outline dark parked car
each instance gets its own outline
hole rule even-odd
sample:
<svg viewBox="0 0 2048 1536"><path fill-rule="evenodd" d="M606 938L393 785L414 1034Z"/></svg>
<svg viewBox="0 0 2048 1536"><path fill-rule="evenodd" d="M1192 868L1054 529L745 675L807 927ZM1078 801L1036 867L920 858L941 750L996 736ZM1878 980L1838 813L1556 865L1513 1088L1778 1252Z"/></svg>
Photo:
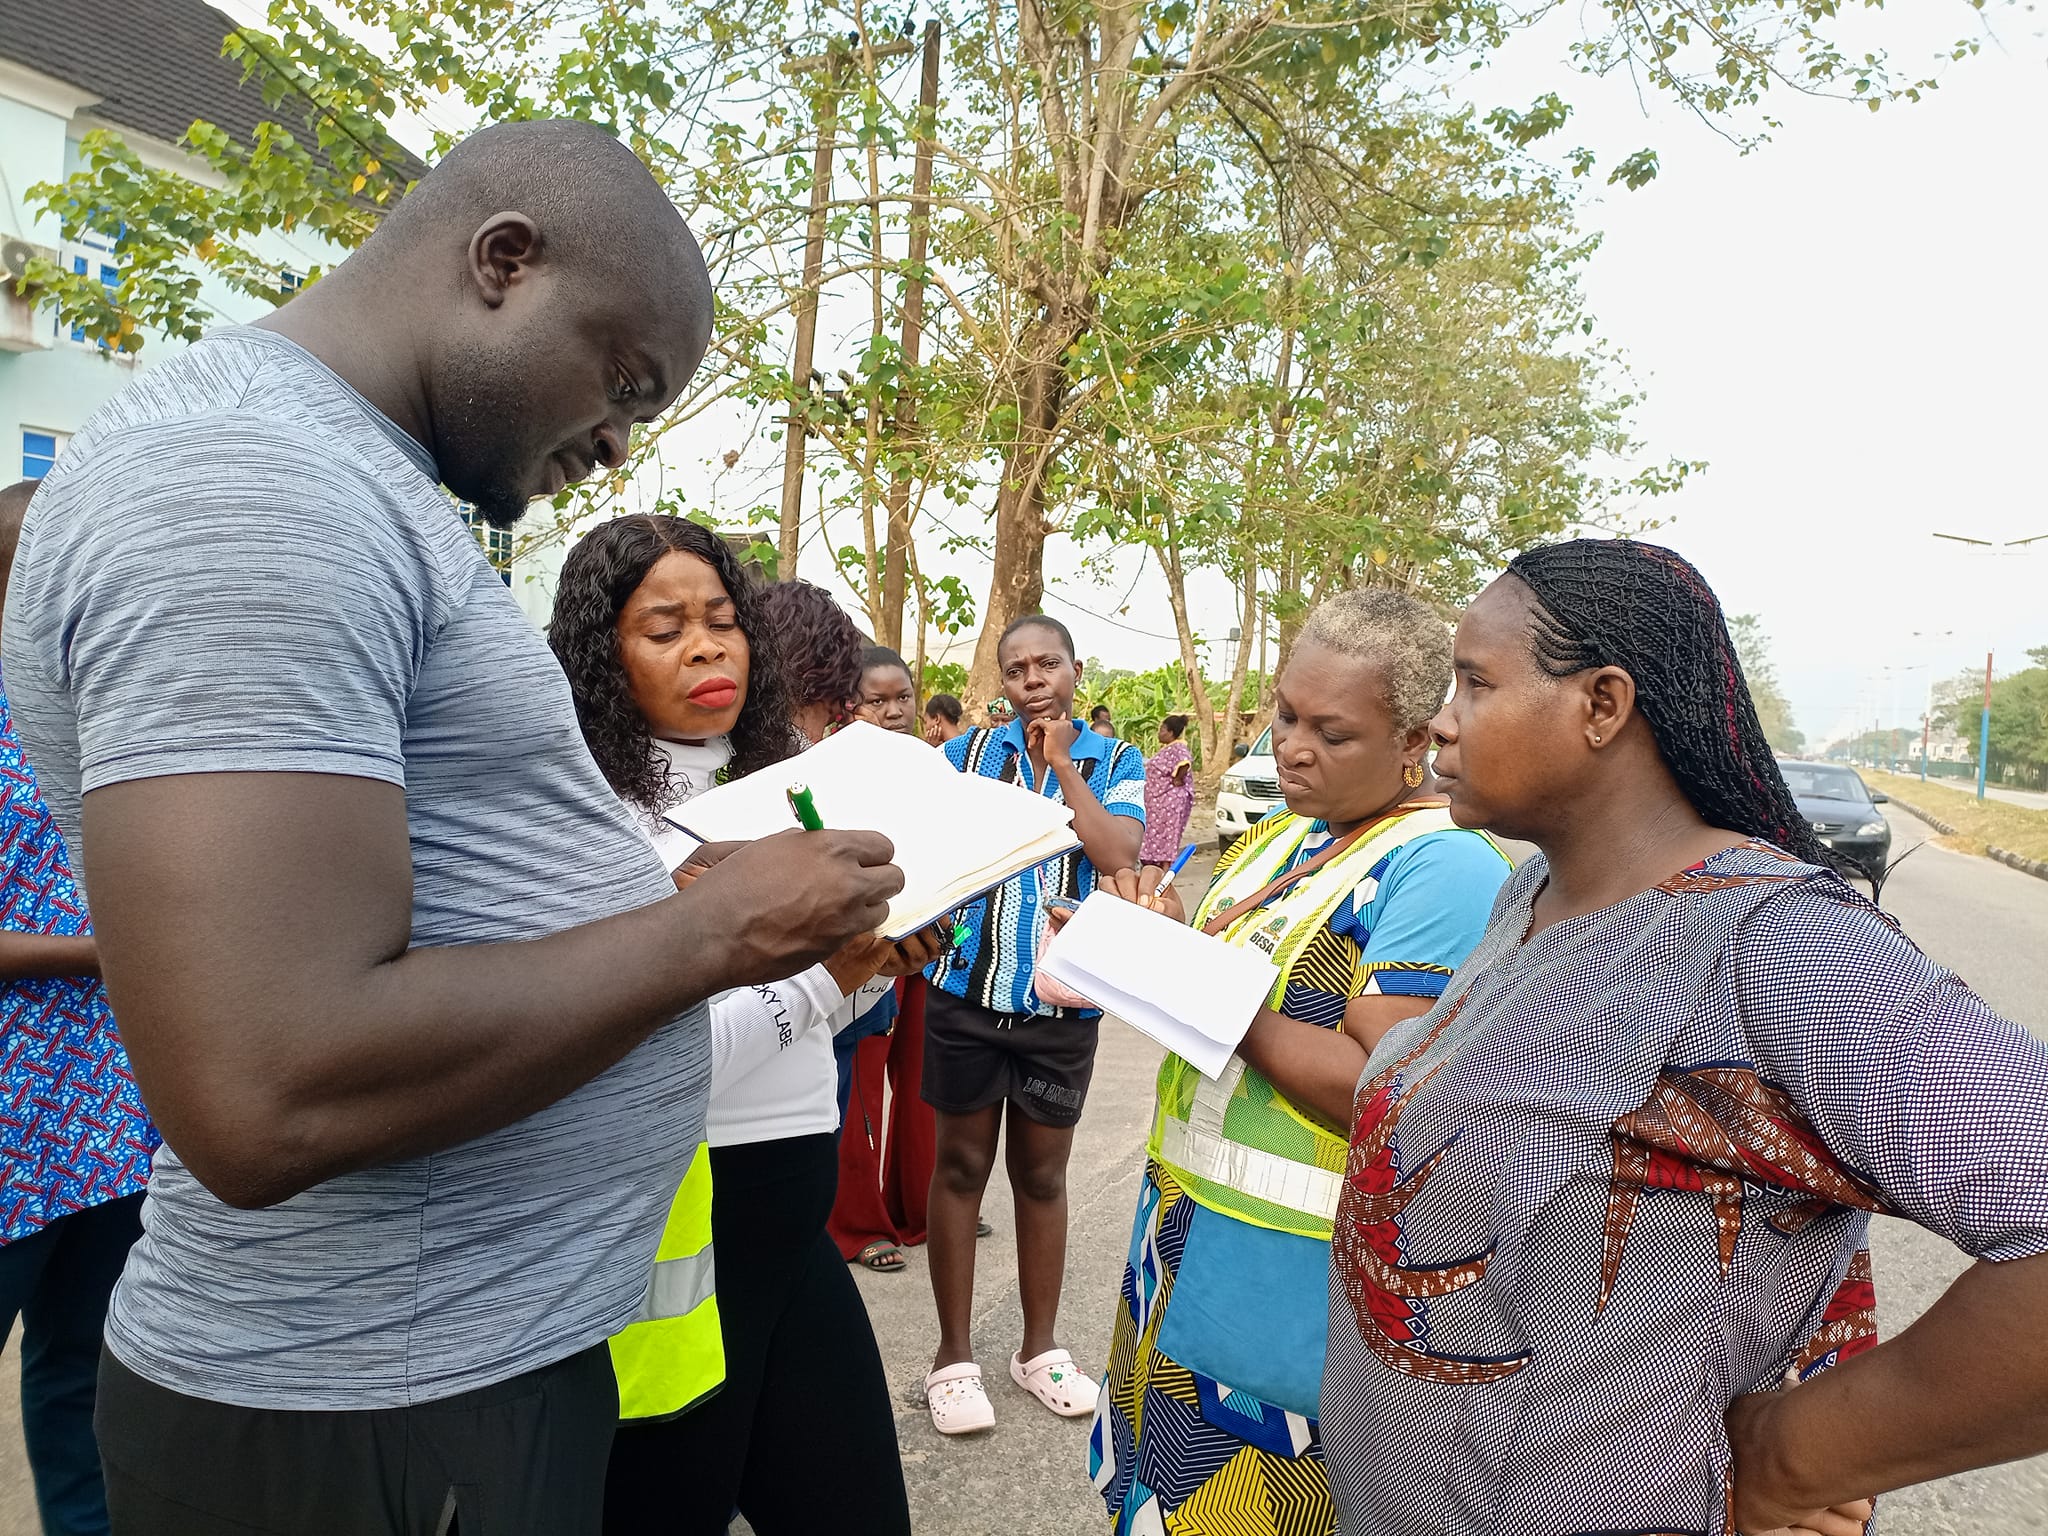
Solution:
<svg viewBox="0 0 2048 1536"><path fill-rule="evenodd" d="M1889 857L1892 831L1878 807L1887 801L1886 795L1872 793L1853 769L1836 764L1781 760L1779 766L1799 809L1823 843L1848 859L1873 883L1880 882Z"/></svg>

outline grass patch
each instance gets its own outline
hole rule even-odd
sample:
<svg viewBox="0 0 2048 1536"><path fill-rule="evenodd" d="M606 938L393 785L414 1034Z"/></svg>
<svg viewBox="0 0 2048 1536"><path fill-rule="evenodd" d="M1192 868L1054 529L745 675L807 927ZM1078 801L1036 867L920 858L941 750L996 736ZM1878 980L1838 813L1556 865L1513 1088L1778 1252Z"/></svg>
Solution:
<svg viewBox="0 0 2048 1536"><path fill-rule="evenodd" d="M1864 770L1862 775L1871 788L1923 809L1957 828L1957 837L1951 841L1980 854L1986 845L1994 845L2030 859L2048 860L2048 810L2036 810L1996 800L1977 801L1973 793L1934 782L1923 783L1916 777Z"/></svg>

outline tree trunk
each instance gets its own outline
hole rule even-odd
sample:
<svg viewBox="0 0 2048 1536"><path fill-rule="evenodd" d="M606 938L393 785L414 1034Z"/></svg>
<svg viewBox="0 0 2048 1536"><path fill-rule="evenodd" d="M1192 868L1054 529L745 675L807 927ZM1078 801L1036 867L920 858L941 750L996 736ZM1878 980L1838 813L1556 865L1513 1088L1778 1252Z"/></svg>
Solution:
<svg viewBox="0 0 2048 1536"><path fill-rule="evenodd" d="M902 360L907 378L919 365L924 318L924 281L921 270L928 255L930 189L940 66L940 22L928 20L924 32L918 139L913 174L901 343ZM892 478L887 497L887 530L879 643L902 652L907 569L910 562L910 476L900 469ZM914 390L906 384L898 393L894 432L898 445L906 445L917 429ZM924 638L920 631L917 643L921 679Z"/></svg>
<svg viewBox="0 0 2048 1536"><path fill-rule="evenodd" d="M1185 591L1185 570L1179 554L1178 526L1169 498L1165 515L1165 538L1152 548L1165 576L1181 664L1189 685L1197 740L1202 750L1203 772L1200 779L1206 784L1218 755L1228 753L1227 740L1234 723L1228 719L1217 720L1203 672L1188 613Z"/></svg>
<svg viewBox="0 0 2048 1536"><path fill-rule="evenodd" d="M863 539L863 577L862 596L868 619L868 633L880 640L883 630L883 551L877 540L876 515L882 428L879 387L871 377L865 392L860 477L861 520ZM886 320L883 287L883 242L880 191L879 144L871 136L866 151L869 192L870 261L869 267L871 343L881 340ZM871 71L866 78L867 106L873 105L874 79Z"/></svg>
<svg viewBox="0 0 2048 1536"><path fill-rule="evenodd" d="M929 591L921 577L914 546L906 546L905 552L908 566L909 584L916 603L915 655L912 674L916 691L920 699L927 698L925 671L927 663L927 638L931 629Z"/></svg>
<svg viewBox="0 0 2048 1536"><path fill-rule="evenodd" d="M1028 328L1012 372L1013 386L1006 394L1018 404L1016 436L1006 455L995 507L996 532L991 583L970 675L971 702L978 706L1001 695L997 653L1001 632L1019 615L1041 611L1044 596L1043 555L1048 529L1045 517L1045 480L1059 428L1065 384L1064 351L1086 327L1083 320L1041 317Z"/></svg>
<svg viewBox="0 0 2048 1536"><path fill-rule="evenodd" d="M1258 566L1247 549L1239 586L1239 640L1225 706L1219 748L1213 760L1206 757L1200 781L1204 795L1213 795L1218 781L1233 760L1236 746L1243 737L1242 721L1244 696L1255 629L1262 632L1264 619L1259 609L1257 581Z"/></svg>
<svg viewBox="0 0 2048 1536"><path fill-rule="evenodd" d="M826 78L819 101L816 147L803 272L803 291L797 302L791 376L792 397L789 403L778 535L778 580L794 580L801 540L802 500L807 431L805 403L808 399L814 351L824 243L830 197L842 57L835 52L825 66Z"/></svg>

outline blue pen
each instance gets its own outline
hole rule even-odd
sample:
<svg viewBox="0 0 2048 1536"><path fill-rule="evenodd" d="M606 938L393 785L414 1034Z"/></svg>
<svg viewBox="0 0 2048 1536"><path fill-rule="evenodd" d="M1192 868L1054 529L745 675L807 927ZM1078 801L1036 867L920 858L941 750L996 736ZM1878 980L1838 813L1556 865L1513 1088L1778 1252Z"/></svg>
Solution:
<svg viewBox="0 0 2048 1536"><path fill-rule="evenodd" d="M1172 865L1167 877L1169 881L1177 878L1196 853L1196 846L1191 844L1183 848Z"/></svg>

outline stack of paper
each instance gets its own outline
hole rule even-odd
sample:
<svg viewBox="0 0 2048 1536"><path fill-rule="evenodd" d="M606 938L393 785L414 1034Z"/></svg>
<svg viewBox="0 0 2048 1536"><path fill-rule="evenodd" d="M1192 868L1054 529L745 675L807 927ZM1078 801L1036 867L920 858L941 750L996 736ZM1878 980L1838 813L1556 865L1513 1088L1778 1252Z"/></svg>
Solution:
<svg viewBox="0 0 2048 1536"><path fill-rule="evenodd" d="M1211 1078L1219 1077L1275 983L1276 969L1260 951L1233 947L1148 908L1102 893L1092 894L1046 948L1037 968L1185 1059Z"/></svg>
<svg viewBox="0 0 2048 1536"><path fill-rule="evenodd" d="M798 756L702 794L667 813L667 821L701 842L753 840L796 825L785 792L794 784L809 785L819 817L829 829L878 831L891 839L906 886L892 902L883 933L894 940L916 932L1011 877L1078 846L1069 808L1017 786L956 771L941 752L913 737L857 721Z"/></svg>

